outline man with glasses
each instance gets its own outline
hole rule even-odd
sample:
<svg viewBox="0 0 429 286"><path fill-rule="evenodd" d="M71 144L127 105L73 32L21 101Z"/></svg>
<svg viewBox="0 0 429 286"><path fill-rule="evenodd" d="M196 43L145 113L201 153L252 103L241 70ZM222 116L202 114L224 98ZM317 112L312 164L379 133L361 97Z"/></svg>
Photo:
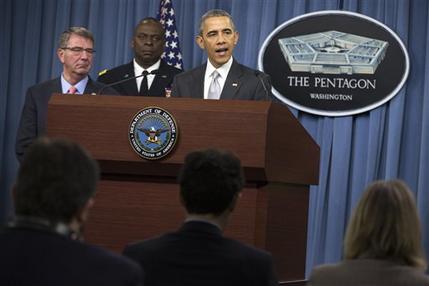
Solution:
<svg viewBox="0 0 429 286"><path fill-rule="evenodd" d="M94 38L91 32L83 27L71 27L62 33L59 40L59 46L57 50L57 55L60 61L63 65L63 71L60 77L37 84L31 87L27 91L25 101L17 134L16 147L16 154L20 163L26 150L34 140L35 138L44 134L46 127L48 102L53 93L74 94L88 94L97 93L102 90L106 94L118 94L111 88L105 88L104 84L92 81L88 74L93 64L94 51Z"/></svg>

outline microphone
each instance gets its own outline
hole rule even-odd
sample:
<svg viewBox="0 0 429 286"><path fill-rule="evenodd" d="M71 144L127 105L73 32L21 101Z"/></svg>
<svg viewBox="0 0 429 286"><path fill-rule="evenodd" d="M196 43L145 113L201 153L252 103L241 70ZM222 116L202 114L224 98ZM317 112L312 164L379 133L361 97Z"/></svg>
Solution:
<svg viewBox="0 0 429 286"><path fill-rule="evenodd" d="M98 95L102 94L102 90L103 92L106 88L110 87L126 82L130 80L136 79L144 76L145 74L146 73L143 73L132 77L128 77L128 75L127 73L124 77L124 79L108 84L102 87L96 94ZM159 70L154 70L152 71L146 74L147 75L159 75Z"/></svg>
<svg viewBox="0 0 429 286"><path fill-rule="evenodd" d="M271 87L270 90L269 92L267 86L271 86L270 76L260 71L256 70L255 73L256 76L261 83L265 92L266 100L271 100L272 96L271 95Z"/></svg>

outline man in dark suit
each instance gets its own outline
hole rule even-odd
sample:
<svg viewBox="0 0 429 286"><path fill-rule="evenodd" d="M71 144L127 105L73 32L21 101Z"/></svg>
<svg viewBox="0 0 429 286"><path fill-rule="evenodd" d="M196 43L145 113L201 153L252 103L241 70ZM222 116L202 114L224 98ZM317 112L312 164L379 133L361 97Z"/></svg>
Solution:
<svg viewBox="0 0 429 286"><path fill-rule="evenodd" d="M118 83L111 86L121 95L133 95L154 96L161 97L170 96L172 82L175 75L181 72L181 70L171 66L161 59L162 54L165 46L165 31L161 23L157 20L153 18L145 18L139 22L135 29L131 45L134 51L134 58L132 62L117 67L110 70L105 70L99 73L98 81L108 84ZM142 74L147 74L134 80L134 76ZM123 82L116 83L123 80Z"/></svg>
<svg viewBox="0 0 429 286"><path fill-rule="evenodd" d="M101 90L107 94L116 94L115 90L108 88L103 84L92 81L88 74L92 66L94 52L94 38L91 32L85 28L81 27L72 27L61 34L57 51L57 55L63 66L63 71L60 77L40 83L31 87L27 91L25 101L17 134L16 147L16 154L20 163L26 150L36 137L45 134L48 103L53 93L87 94L99 93Z"/></svg>
<svg viewBox="0 0 429 286"><path fill-rule="evenodd" d="M99 175L99 169L97 163L78 145L67 140L61 139L52 140L41 137L34 142L25 155L19 171L17 181L14 190L16 217L8 226L0 230L0 285L65 286L92 286L96 285L111 286L141 286L142 270L136 263L124 257L114 254L102 249L82 242L82 230L93 202Z"/></svg>
<svg viewBox="0 0 429 286"><path fill-rule="evenodd" d="M202 16L200 24L200 33L195 39L200 48L206 50L208 57L207 63L190 71L181 74L175 77L172 89L172 97L188 97L210 99L234 99L257 100L270 100L272 96L269 76L259 71L253 70L238 63L232 56L234 48L238 41L239 35L235 28L232 18L226 11L220 10L211 10Z"/></svg>
<svg viewBox="0 0 429 286"><path fill-rule="evenodd" d="M272 258L270 254L226 237L222 235L231 214L235 207L244 183L242 169L239 159L230 153L210 149L191 153L186 156L184 165L179 177L181 201L185 208L187 213L185 222L179 230L162 236L127 246L124 250L124 254L140 263L145 272L144 282L145 286L164 285L190 286L209 285L223 286L234 285L278 285L273 272Z"/></svg>

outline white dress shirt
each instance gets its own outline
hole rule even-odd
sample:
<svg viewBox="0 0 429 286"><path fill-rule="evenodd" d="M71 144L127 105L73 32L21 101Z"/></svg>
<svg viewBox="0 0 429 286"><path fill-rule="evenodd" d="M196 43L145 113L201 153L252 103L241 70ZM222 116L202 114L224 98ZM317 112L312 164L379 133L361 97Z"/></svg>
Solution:
<svg viewBox="0 0 429 286"><path fill-rule="evenodd" d="M207 62L204 80L204 99L208 99L208 92L210 85L212 81L212 76L211 76L214 70L217 70L220 76L219 75L218 81L220 85L221 91L222 91L225 84L226 79L233 62L233 57L231 57L225 64L220 67L216 69L211 63L209 59Z"/></svg>
<svg viewBox="0 0 429 286"><path fill-rule="evenodd" d="M142 74L145 70L150 73L151 72L155 70L158 70L160 67L161 60L159 60L153 65L146 69L145 69L138 64L134 58L133 62L134 66L134 72L136 76ZM148 86L148 90L149 90L154 80L155 76L156 75L150 74L148 76L147 74ZM136 78L137 89L139 93L140 91L141 84L143 77L142 75L142 77Z"/></svg>
<svg viewBox="0 0 429 286"><path fill-rule="evenodd" d="M84 92L89 79L87 75L85 78L84 78L75 85L73 86L77 89L75 93L76 94L83 94ZM64 78L63 74L61 74L61 79L62 93L65 94L67 93L72 85Z"/></svg>

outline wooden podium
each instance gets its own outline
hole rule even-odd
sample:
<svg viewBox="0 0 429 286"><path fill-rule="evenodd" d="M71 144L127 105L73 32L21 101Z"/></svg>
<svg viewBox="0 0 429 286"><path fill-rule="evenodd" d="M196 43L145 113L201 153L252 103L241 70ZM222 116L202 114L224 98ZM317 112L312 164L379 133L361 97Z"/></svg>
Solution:
<svg viewBox="0 0 429 286"><path fill-rule="evenodd" d="M194 150L211 147L226 149L234 152L241 159L246 178L246 187L224 235L272 252L279 281L303 279L305 270L309 184L318 184L319 148L298 121L285 106L270 102L240 101L231 100L217 101L210 100L119 96L105 96L53 95L48 106L48 137L66 137L78 142L91 152L100 164L102 172L94 207L86 226L85 237L90 242L120 252L126 244L178 229L184 218L184 212L179 201L179 190L176 177L187 153ZM178 141L172 153L157 162L143 159L132 150L128 137L130 123L139 110L151 106L164 108L175 118L179 130Z"/></svg>

